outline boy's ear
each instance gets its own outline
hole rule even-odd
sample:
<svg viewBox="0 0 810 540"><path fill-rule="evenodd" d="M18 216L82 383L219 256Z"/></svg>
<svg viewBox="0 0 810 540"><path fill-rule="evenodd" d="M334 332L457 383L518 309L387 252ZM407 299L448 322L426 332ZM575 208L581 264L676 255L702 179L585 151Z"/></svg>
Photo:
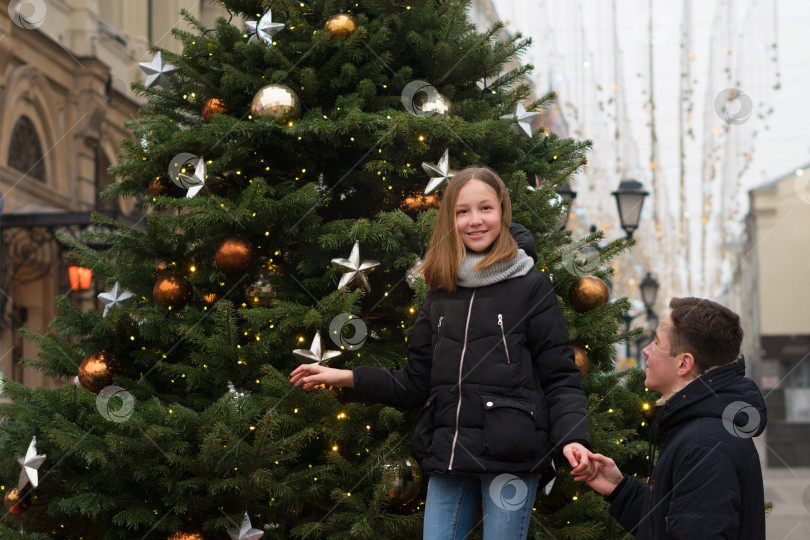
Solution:
<svg viewBox="0 0 810 540"><path fill-rule="evenodd" d="M684 377L691 373L692 374L697 377L700 374L697 372L697 368L694 357L691 353L687 352L682 354L677 370L678 376Z"/></svg>

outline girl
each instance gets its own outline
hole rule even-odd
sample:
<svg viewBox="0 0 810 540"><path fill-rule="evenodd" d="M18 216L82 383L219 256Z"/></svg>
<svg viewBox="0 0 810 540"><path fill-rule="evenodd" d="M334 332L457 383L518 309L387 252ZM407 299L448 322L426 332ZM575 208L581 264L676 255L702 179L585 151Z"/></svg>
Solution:
<svg viewBox="0 0 810 540"><path fill-rule="evenodd" d="M413 437L415 455L422 459L423 472L429 476L424 525L424 539L466 539L474 528L479 504L483 503L483 540L526 539L537 487L554 478L550 434L572 467L587 464L589 439L584 394L569 338L549 276L533 268L534 262L510 235L511 204L506 187L495 171L485 167L469 167L456 174L447 184L428 252L420 269L430 289L409 338L409 365L405 370L360 366L348 370L303 363L291 373L291 382L307 391L320 384L351 388L354 399L385 404L404 409L422 407L423 411ZM534 254L532 236L524 233L525 249Z"/></svg>

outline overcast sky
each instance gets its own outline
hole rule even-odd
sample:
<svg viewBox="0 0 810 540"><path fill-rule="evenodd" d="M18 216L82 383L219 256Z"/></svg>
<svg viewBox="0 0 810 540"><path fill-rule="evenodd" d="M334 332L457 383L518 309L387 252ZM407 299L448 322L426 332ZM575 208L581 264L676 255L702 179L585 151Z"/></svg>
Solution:
<svg viewBox="0 0 810 540"><path fill-rule="evenodd" d="M499 16L511 30L532 37L535 42L524 60L535 65L534 81L540 94L550 87L559 93L559 103L572 136L594 140L589 169L573 182L579 194L576 204L585 224L594 223L614 237L624 234L615 223L615 204L610 196L622 177L634 177L651 188L651 147L649 42L654 44L652 70L655 107L657 201L645 205L643 220L652 223L654 210L660 225L655 238L652 227L638 230L649 264L677 268L670 281L674 293L713 294L728 277L729 261L723 261L719 245L740 238L749 189L778 178L810 163L810 108L806 105L810 80L810 47L807 43L810 26L810 2L803 0L694 0L687 15L684 10L684 0L671 2L638 0L493 0ZM751 97L751 115L730 124L716 111L716 102L732 87ZM681 121L679 105L686 92L692 111L687 121ZM686 55L681 48L685 20L689 20L690 42ZM693 132L684 139L684 160L680 154L680 127ZM728 112L735 115L742 101L730 102ZM682 165L684 176L684 202L679 197ZM681 85L684 69L689 71L688 86ZM690 225L681 225L680 215L687 215ZM707 174L707 163L715 165L713 176ZM652 12L653 36L648 27ZM621 140L614 139L618 126ZM687 243L692 253L685 257Z"/></svg>

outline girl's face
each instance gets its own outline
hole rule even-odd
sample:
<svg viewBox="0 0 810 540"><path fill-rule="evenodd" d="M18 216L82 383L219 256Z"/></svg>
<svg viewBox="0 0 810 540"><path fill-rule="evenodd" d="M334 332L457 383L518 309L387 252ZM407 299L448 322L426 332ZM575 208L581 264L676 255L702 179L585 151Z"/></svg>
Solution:
<svg viewBox="0 0 810 540"><path fill-rule="evenodd" d="M477 179L472 179L463 186L459 192L455 207L457 229L465 246L472 251L477 252L483 251L490 247L500 234L502 213L500 203L494 189L487 184Z"/></svg>

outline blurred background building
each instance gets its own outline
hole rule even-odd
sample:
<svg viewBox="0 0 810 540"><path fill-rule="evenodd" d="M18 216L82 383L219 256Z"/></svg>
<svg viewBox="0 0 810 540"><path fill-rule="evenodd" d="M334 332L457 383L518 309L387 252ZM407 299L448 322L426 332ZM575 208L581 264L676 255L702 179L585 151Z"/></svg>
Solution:
<svg viewBox="0 0 810 540"><path fill-rule="evenodd" d="M170 29L185 25L179 10L184 9L205 24L212 24L216 16L228 14L208 0L152 0L136 2L115 2L107 0L40 0L18 3L0 0L0 205L0 289L0 374L29 385L53 386L60 384L20 365L20 358L36 358L36 345L17 336L20 326L44 332L55 313L55 296L68 293L77 304L87 307L96 305L97 284L91 279L87 290L71 289L70 266L52 233L60 228L76 236L88 227L90 211L103 210L124 218L133 216L132 204L125 201L101 201L97 194L115 180L106 173L109 166L116 163L121 141L127 136L124 123L137 115L139 101L129 89L133 81L144 82L145 74L138 64L153 59L147 45L152 42L172 50L178 50ZM20 4L25 22L15 17L14 4Z"/></svg>
<svg viewBox="0 0 810 540"><path fill-rule="evenodd" d="M789 174L749 191L750 209L746 218L744 241L737 246L739 253L738 260L729 289L728 304L742 315L745 334L744 347L752 376L765 397L768 410L768 426L766 432L766 459L769 467L810 467L810 456L805 443L810 440L810 315L810 282L806 279L810 272L810 210L810 164Z"/></svg>

